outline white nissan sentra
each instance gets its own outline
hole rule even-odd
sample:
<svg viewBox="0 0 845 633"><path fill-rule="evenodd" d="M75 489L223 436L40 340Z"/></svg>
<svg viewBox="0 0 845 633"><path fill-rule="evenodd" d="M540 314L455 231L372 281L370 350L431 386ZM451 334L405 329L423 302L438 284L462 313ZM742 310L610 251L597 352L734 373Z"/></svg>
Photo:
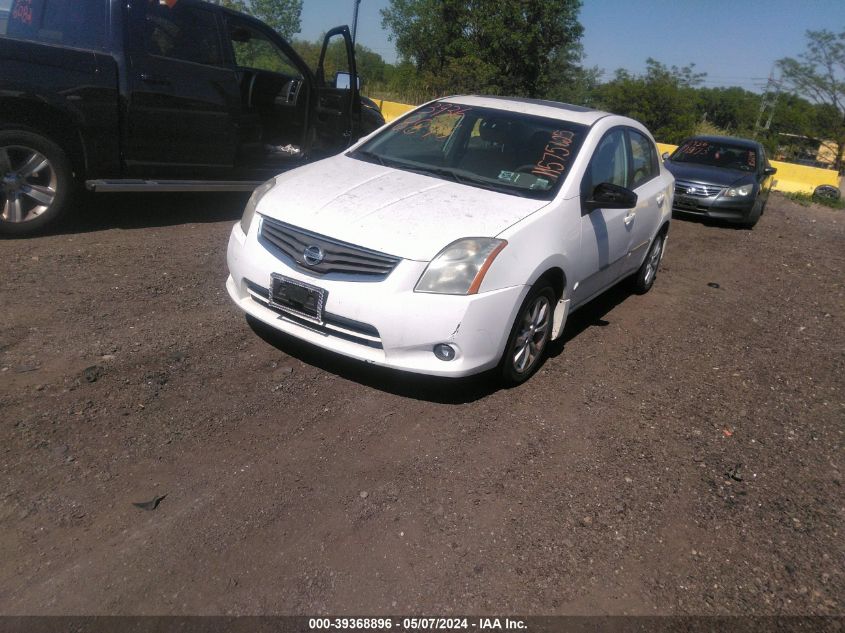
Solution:
<svg viewBox="0 0 845 633"><path fill-rule="evenodd" d="M652 286L666 243L673 198L673 176L664 168L648 129L632 119L556 102L511 98L460 96L429 102L360 141L345 153L285 173L256 188L228 245L228 293L244 312L274 328L308 342L366 362L412 372L457 377L498 367L505 382L520 383L539 367L549 342L561 335L568 313L626 277L638 293Z"/></svg>

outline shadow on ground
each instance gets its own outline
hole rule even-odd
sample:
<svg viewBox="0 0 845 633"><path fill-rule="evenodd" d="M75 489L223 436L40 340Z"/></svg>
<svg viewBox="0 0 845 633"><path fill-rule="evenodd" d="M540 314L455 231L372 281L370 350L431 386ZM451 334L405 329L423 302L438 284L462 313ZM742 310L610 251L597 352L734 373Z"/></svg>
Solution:
<svg viewBox="0 0 845 633"><path fill-rule="evenodd" d="M394 370L368 364L312 345L274 329L260 321L247 316L247 322L256 334L266 342L286 354L303 362L351 381L399 396L443 404L465 404L481 399L503 388L497 369L464 378L444 378ZM632 294L626 283L620 283L570 316L561 337L549 346L548 356L555 357L563 352L567 343L590 327L602 327L610 324L604 318L611 310Z"/></svg>
<svg viewBox="0 0 845 633"><path fill-rule="evenodd" d="M75 208L55 225L33 236L79 234L114 229L130 230L198 223L208 223L239 220L250 194L238 192L190 193L84 193L80 194ZM27 239L16 235L13 239Z"/></svg>

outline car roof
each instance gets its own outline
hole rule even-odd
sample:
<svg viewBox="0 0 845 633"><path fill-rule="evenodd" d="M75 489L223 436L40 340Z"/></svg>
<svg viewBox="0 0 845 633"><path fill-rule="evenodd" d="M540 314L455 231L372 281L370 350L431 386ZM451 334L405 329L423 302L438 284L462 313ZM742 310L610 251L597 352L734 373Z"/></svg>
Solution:
<svg viewBox="0 0 845 633"><path fill-rule="evenodd" d="M748 148L757 148L760 144L756 141L750 139L728 136L706 135L699 135L687 138L685 141L696 140L700 140L713 143L727 143Z"/></svg>
<svg viewBox="0 0 845 633"><path fill-rule="evenodd" d="M545 100L514 97L468 95L444 97L442 100L457 104L498 109L564 120L589 126L602 118L610 116L609 113L580 106Z"/></svg>

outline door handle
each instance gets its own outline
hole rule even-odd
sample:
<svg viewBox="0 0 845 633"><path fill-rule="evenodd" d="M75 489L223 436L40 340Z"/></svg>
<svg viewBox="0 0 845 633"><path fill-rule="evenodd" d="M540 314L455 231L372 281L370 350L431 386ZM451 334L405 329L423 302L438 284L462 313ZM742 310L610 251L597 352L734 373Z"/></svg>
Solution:
<svg viewBox="0 0 845 633"><path fill-rule="evenodd" d="M665 194L661 193L657 195L656 200L658 207L662 207L665 200Z"/></svg>
<svg viewBox="0 0 845 633"><path fill-rule="evenodd" d="M144 83L152 85L168 85L171 83L169 81L163 78L147 73L141 73L140 78Z"/></svg>
<svg viewBox="0 0 845 633"><path fill-rule="evenodd" d="M626 226L629 226L633 221L635 217L636 213L635 212L631 212L625 216L623 220Z"/></svg>

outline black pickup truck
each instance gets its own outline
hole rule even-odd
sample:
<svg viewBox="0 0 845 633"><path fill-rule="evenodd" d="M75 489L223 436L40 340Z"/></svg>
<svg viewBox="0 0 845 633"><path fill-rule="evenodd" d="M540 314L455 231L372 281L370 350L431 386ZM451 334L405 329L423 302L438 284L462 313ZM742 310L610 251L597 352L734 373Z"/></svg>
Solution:
<svg viewBox="0 0 845 633"><path fill-rule="evenodd" d="M0 233L23 234L39 230L59 217L70 205L83 184L89 191L195 191L250 190L274 174L338 152L385 122L375 104L360 95L353 45L347 26L329 30L315 73L283 38L261 21L217 5L193 0L14 0L0 15ZM345 52L345 64L334 61L343 71L326 79L328 50Z"/></svg>

